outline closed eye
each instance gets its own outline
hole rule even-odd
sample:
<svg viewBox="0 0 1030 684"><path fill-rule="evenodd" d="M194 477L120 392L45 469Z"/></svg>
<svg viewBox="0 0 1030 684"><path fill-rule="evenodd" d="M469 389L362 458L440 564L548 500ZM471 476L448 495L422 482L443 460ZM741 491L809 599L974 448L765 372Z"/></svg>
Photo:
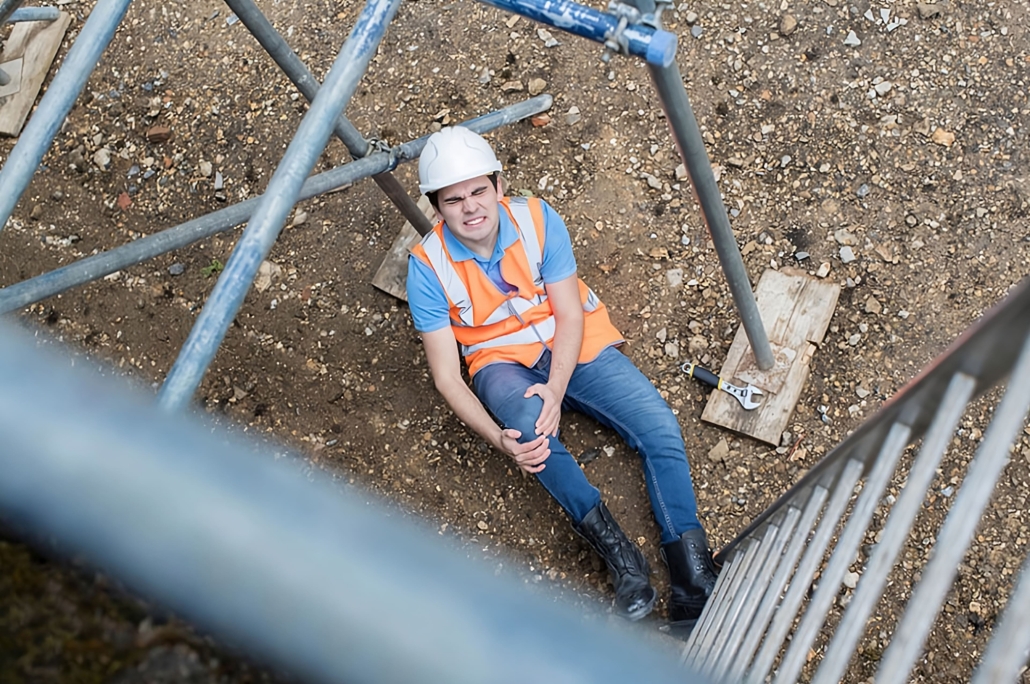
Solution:
<svg viewBox="0 0 1030 684"><path fill-rule="evenodd" d="M444 204L451 205L455 205L464 201L468 196L476 197L481 196L487 192L487 186L481 186L473 190L470 195L458 197L448 197L443 200Z"/></svg>

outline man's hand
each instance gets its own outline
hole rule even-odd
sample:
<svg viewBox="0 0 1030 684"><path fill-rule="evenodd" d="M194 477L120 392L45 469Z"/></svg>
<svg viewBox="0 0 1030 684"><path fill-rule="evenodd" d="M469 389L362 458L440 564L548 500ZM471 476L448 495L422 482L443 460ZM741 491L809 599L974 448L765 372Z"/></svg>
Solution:
<svg viewBox="0 0 1030 684"><path fill-rule="evenodd" d="M561 415L561 406L563 397L559 396L548 384L534 384L527 389L524 397L539 396L543 401L543 406L535 424L536 434L543 436L557 436Z"/></svg>
<svg viewBox="0 0 1030 684"><path fill-rule="evenodd" d="M520 468L527 473L536 473L542 471L545 467L545 462L551 452L548 445L547 437L542 435L532 441L525 443L517 442L523 433L511 428L501 430L500 442L496 447L501 451L512 457Z"/></svg>

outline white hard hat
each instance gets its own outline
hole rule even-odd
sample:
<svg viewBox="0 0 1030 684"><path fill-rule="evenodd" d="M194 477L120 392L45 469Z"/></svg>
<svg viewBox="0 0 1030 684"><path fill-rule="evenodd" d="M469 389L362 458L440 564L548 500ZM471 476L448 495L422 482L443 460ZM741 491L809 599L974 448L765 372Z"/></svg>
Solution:
<svg viewBox="0 0 1030 684"><path fill-rule="evenodd" d="M452 184L501 171L502 167L489 143L476 133L464 127L445 127L430 136L420 157L419 166L420 192L424 194L437 191Z"/></svg>

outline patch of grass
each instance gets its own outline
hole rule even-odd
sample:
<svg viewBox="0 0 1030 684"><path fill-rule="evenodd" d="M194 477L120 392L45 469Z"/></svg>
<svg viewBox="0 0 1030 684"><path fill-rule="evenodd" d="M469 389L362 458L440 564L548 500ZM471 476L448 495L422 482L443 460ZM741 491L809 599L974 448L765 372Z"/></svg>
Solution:
<svg viewBox="0 0 1030 684"><path fill-rule="evenodd" d="M200 271L204 278L208 278L217 273L220 273L224 268L224 264L216 258L214 258L209 265L201 269Z"/></svg>

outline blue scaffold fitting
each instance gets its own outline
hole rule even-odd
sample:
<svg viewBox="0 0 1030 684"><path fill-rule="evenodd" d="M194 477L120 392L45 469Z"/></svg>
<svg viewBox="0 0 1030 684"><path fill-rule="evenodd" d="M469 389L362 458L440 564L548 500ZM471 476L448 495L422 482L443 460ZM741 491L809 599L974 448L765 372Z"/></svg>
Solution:
<svg viewBox="0 0 1030 684"><path fill-rule="evenodd" d="M656 30L653 34L644 58L647 63L663 67L670 66L675 58L678 44L676 34L663 30Z"/></svg>
<svg viewBox="0 0 1030 684"><path fill-rule="evenodd" d="M482 0L484 3L594 41L610 47L609 43L614 40L620 52L640 58L655 66L668 68L675 59L677 40L675 34L638 23L623 24L623 17L611 13L607 13L567 0Z"/></svg>

